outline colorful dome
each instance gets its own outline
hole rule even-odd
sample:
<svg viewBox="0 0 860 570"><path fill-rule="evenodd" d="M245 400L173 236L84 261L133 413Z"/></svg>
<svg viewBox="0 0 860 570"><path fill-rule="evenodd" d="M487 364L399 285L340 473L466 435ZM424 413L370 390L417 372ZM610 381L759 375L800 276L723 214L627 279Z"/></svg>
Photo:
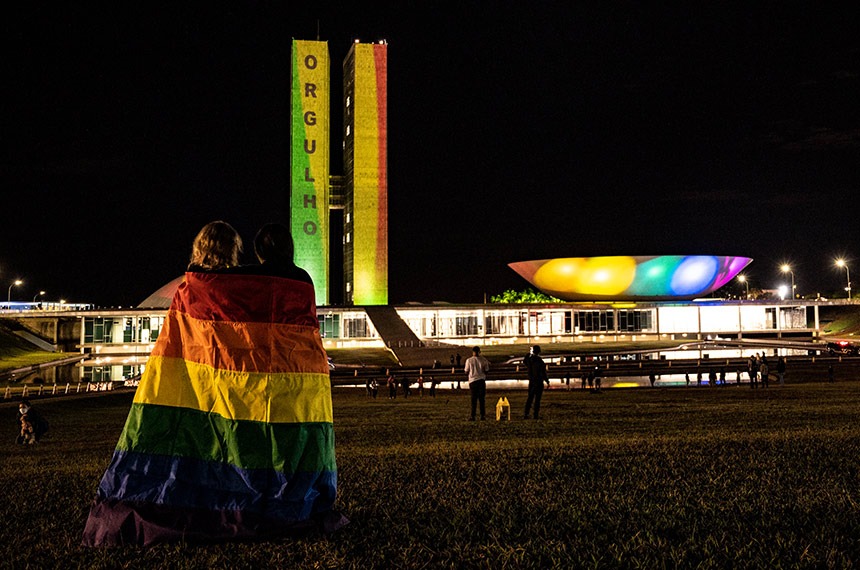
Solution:
<svg viewBox="0 0 860 570"><path fill-rule="evenodd" d="M751 258L734 256L683 255L668 255L664 256L627 256L573 257L515 262L508 264L512 269L544 293L568 301L631 301L682 300L709 295L726 284L751 262Z"/></svg>

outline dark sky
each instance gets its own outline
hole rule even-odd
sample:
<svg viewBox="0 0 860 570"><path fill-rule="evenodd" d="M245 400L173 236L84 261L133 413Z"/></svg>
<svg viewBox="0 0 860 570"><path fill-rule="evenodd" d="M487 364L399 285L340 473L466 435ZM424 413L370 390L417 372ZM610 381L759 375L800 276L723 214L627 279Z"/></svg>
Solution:
<svg viewBox="0 0 860 570"><path fill-rule="evenodd" d="M844 288L845 272L832 266L836 256L848 257L860 280L860 202L860 24L854 11L811 3L661 4L539 2L447 5L373 2L370 11L326 9L315 3L239 3L232 9L182 3L24 3L7 8L2 21L3 73L0 173L4 202L0 224L0 285L22 277L26 285L13 289L13 299L30 299L42 288L48 297L107 306L132 306L185 269L193 236L208 221L225 218L249 241L261 223L287 219L290 38L328 40L332 63L333 167L340 171L340 65L353 38L389 42L390 302L479 302L508 288L524 289L529 284L507 267L507 262L565 256L685 254L743 255L755 258L748 270L752 287L774 287L783 280L777 267L785 260L793 264L799 293Z"/></svg>

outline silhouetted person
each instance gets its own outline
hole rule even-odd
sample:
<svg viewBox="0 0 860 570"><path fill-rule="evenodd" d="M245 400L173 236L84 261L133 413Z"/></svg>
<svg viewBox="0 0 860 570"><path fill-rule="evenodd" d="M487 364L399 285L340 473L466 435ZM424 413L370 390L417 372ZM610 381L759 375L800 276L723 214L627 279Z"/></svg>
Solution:
<svg viewBox="0 0 860 570"><path fill-rule="evenodd" d="M261 226L254 239L254 251L260 265L243 265L232 272L281 277L312 284L312 280L308 273L294 263L294 242L289 228L279 223L269 223Z"/></svg>
<svg viewBox="0 0 860 570"><path fill-rule="evenodd" d="M766 359L763 358L760 365L760 373L761 381L763 388L769 388L769 367Z"/></svg>
<svg viewBox="0 0 860 570"><path fill-rule="evenodd" d="M757 388L758 376L758 367L759 365L757 353L755 356L750 356L748 360L747 366L748 374L750 378L750 384L753 389Z"/></svg>
<svg viewBox="0 0 860 570"><path fill-rule="evenodd" d="M777 362L776 371L778 377L779 385L782 386L784 385L784 379L786 368L786 362L785 357L779 357Z"/></svg>
<svg viewBox="0 0 860 570"><path fill-rule="evenodd" d="M544 383L549 387L549 381L547 373L546 364L540 356L541 350L540 345L534 345L531 350L530 354L525 357L524 362L527 368L529 381L528 388L528 394L525 407L524 418L528 419L533 405L533 419L540 419L539 413L541 400L544 387Z"/></svg>
<svg viewBox="0 0 860 570"><path fill-rule="evenodd" d="M242 240L238 233L229 223L219 220L208 223L199 231L192 244L192 251L187 269L190 272L224 272L228 270L235 270L239 264L239 256L243 250Z"/></svg>

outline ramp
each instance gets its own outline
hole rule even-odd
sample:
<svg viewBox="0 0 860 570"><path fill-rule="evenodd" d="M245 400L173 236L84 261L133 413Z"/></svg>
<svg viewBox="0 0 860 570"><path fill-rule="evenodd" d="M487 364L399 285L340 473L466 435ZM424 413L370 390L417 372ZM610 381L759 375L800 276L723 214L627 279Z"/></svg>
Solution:
<svg viewBox="0 0 860 570"><path fill-rule="evenodd" d="M14 334L39 348L39 349L50 352L57 352L57 346L49 343L26 330L14 330Z"/></svg>
<svg viewBox="0 0 860 570"><path fill-rule="evenodd" d="M388 306L364 306L363 309L387 347L392 351L402 366L414 367L415 366L432 367L434 360L438 360L444 365L448 364L450 355L457 351L458 346L436 343L432 346L427 346L400 317L395 308Z"/></svg>

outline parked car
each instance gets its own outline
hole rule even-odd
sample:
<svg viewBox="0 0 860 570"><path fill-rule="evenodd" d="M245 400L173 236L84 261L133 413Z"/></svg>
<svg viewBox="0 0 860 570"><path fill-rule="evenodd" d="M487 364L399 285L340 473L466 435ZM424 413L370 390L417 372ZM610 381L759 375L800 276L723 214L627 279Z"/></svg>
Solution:
<svg viewBox="0 0 860 570"><path fill-rule="evenodd" d="M829 354L836 354L856 356L860 353L860 347L848 341L840 340L839 341L829 342L827 344L827 350Z"/></svg>

